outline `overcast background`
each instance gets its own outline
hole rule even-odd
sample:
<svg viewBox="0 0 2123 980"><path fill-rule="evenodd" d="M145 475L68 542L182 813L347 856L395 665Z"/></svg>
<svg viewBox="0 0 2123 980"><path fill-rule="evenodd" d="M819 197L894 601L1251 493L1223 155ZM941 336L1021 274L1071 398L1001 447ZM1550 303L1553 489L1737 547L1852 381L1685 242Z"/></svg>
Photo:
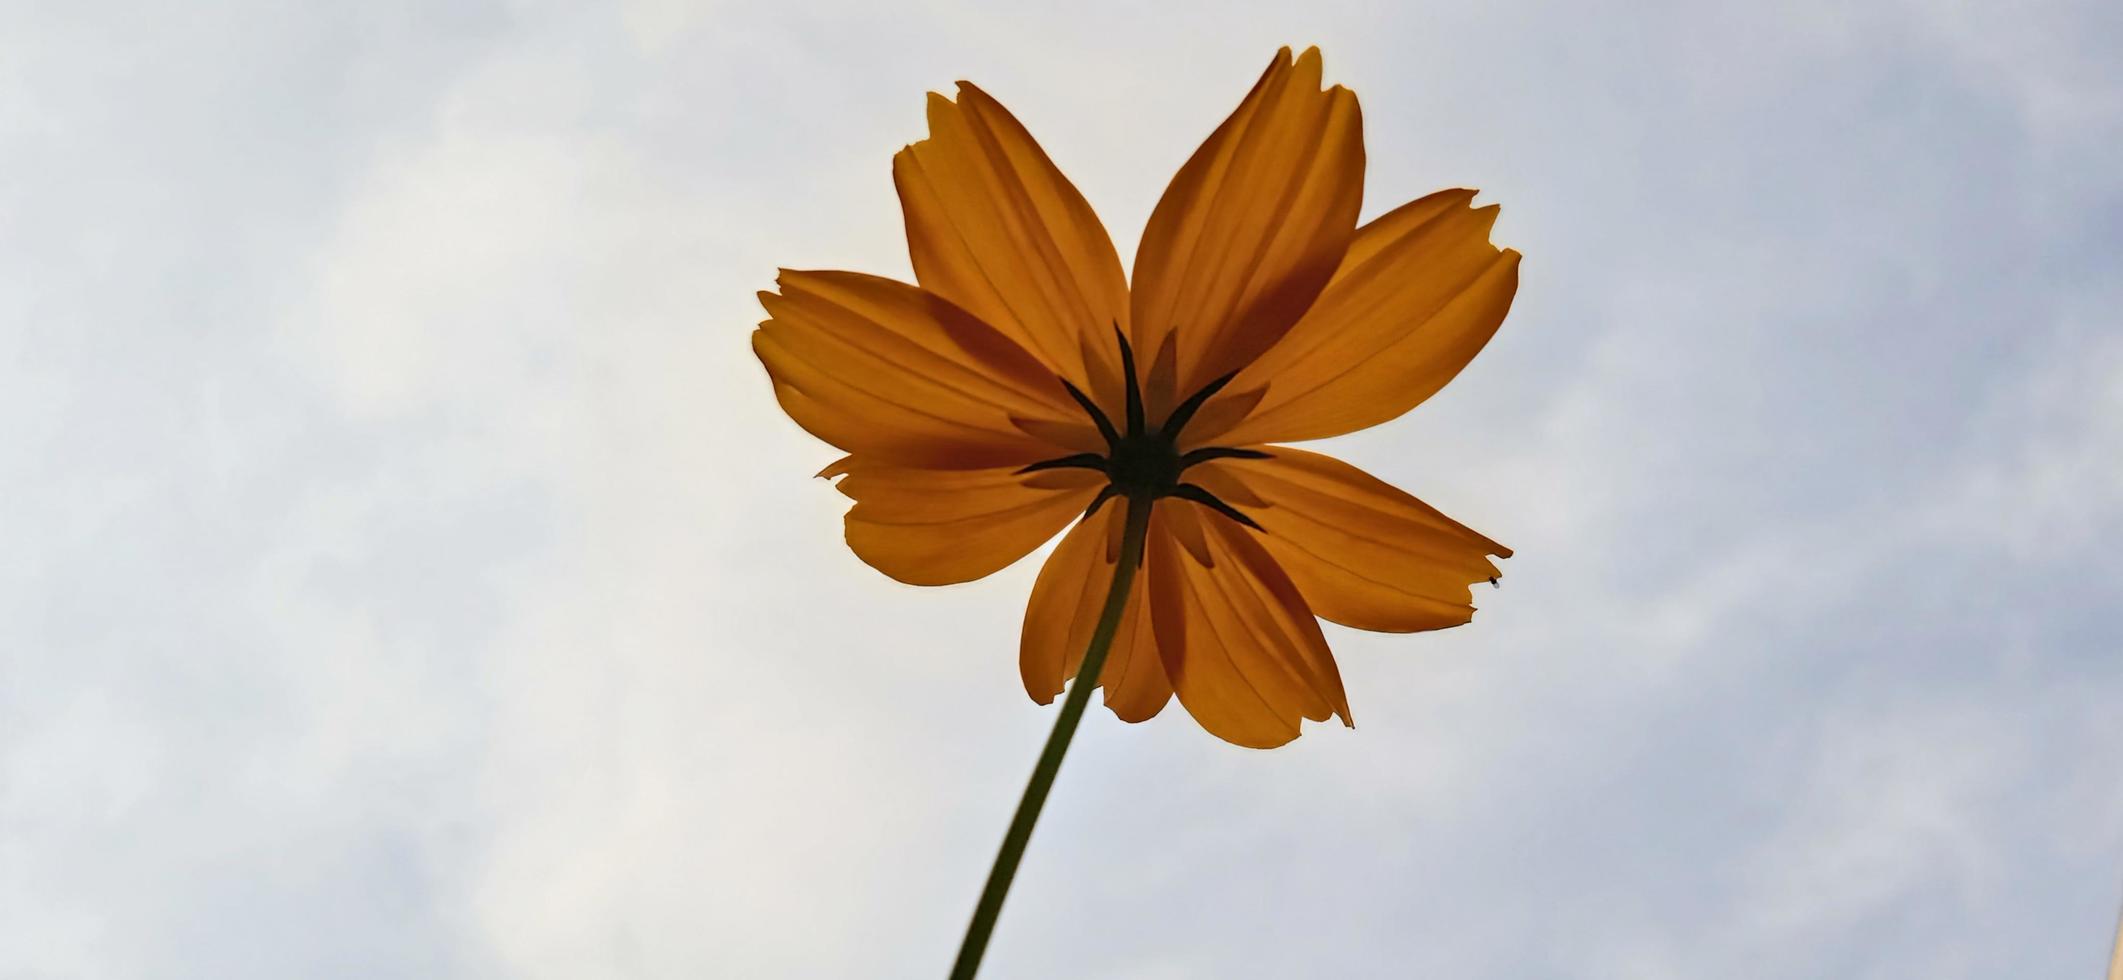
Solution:
<svg viewBox="0 0 2123 980"><path fill-rule="evenodd" d="M941 976L1052 714L1024 698L1014 650L1036 558L970 587L913 590L863 567L839 541L843 498L809 475L837 455L781 416L747 342L777 265L909 274L888 157L923 134L922 93L972 78L1014 110L1096 205L1126 258L1163 184L1283 44L1317 44L1367 110L1367 216L1441 186L1474 186L1505 207L1495 239L1526 254L1518 303L1497 339L1449 389L1402 421L1326 445L1518 550L1472 627L1406 638L1330 629L1360 728L1319 727L1267 754L1224 745L1174 707L1140 727L1089 715L1002 919L985 977L2095 978L2106 964L2123 887L2123 73L2123 7L2103 2L1144 5L1092 3L1036 14L975 2L803 9L754 3L8 3L0 4L0 978Z"/></svg>

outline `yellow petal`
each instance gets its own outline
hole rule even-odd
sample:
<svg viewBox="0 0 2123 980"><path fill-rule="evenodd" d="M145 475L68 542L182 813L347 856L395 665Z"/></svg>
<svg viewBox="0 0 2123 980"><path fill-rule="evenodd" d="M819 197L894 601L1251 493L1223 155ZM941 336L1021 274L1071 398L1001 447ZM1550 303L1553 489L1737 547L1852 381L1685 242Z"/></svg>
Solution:
<svg viewBox="0 0 2123 980"><path fill-rule="evenodd" d="M1261 447L1274 455L1261 460L1225 459L1202 464L1189 472L1208 471L1241 485L1266 506L1253 506L1225 497L1265 529L1257 540L1287 573L1311 610L1318 616L1350 627L1387 632L1410 632L1462 625L1474 615L1469 586L1499 574L1488 556L1510 557L1510 550L1456 522L1413 497L1338 459L1285 447Z"/></svg>
<svg viewBox="0 0 2123 980"><path fill-rule="evenodd" d="M1167 530L1199 565L1212 568L1215 564L1206 533L1197 514L1203 509L1196 506L1182 506L1182 501L1173 501L1158 509L1157 515ZM1208 516L1223 518L1213 514Z"/></svg>
<svg viewBox="0 0 2123 980"><path fill-rule="evenodd" d="M1397 417L1439 391L1481 350L1501 324L1515 295L1520 254L1488 242L1497 207L1471 208L1472 190L1450 190L1424 197L1365 225L1334 278L1305 316L1204 409L1188 433L1189 442L1247 443L1315 439L1356 431ZM1259 403L1239 419L1218 404L1256 397Z"/></svg>
<svg viewBox="0 0 2123 980"><path fill-rule="evenodd" d="M1180 397L1251 361L1283 335L1314 300L1342 258L1356 224L1364 166L1360 111L1354 94L1339 86L1321 92L1321 59L1316 48L1293 60L1284 48L1238 108L1178 171L1149 220L1134 264L1133 337L1137 351L1157 351L1169 333L1178 336L1176 391ZM1154 406L1170 406L1175 391L1147 391Z"/></svg>
<svg viewBox="0 0 2123 980"><path fill-rule="evenodd" d="M959 82L957 102L931 92L928 105L930 136L894 156L894 179L903 205L912 260L919 285L961 306L1040 356L1053 370L1088 390L1118 398L1118 389L1109 392L1118 358L1111 330L1127 321L1128 288L1115 249L1094 211L1018 121L1004 107L971 83ZM1101 358L1096 368L1087 370L1085 357Z"/></svg>
<svg viewBox="0 0 2123 980"><path fill-rule="evenodd" d="M1201 519L1214 567L1196 561L1172 534L1152 535L1149 571L1152 625L1165 671L1183 707L1209 732L1241 746L1267 748L1288 742L1298 736L1300 719L1322 720L1337 714L1348 720L1346 696L1320 630L1298 590L1249 531L1218 515L1208 514ZM1161 506L1196 507L1175 500Z"/></svg>
<svg viewBox="0 0 2123 980"><path fill-rule="evenodd" d="M847 543L862 560L896 580L916 585L940 585L975 580L1008 566L1054 536L1088 505L1104 478L1090 471L1048 471L1018 477L1013 469L951 470L910 469L870 463L859 457L846 463L836 488L856 501L845 519Z"/></svg>
<svg viewBox="0 0 2123 980"><path fill-rule="evenodd" d="M1338 715L1347 726L1353 723L1337 667L1313 613L1292 580L1260 543L1258 532L1243 527L1206 510L1200 510L1204 524L1224 561L1244 573L1218 577L1227 587L1235 609L1251 620L1255 635L1268 639L1284 672L1302 686L1309 705L1304 717L1317 721Z"/></svg>
<svg viewBox="0 0 2123 980"><path fill-rule="evenodd" d="M889 464L940 469L973 469L1023 464L1062 454L1055 443L1037 437L1012 420L1028 419L1089 430L1089 425L1050 371L1016 344L955 306L914 286L850 272L785 272L777 280L782 292L759 294L770 318L753 334L753 348L771 375L782 406L799 425L835 447Z"/></svg>
<svg viewBox="0 0 2123 980"><path fill-rule="evenodd" d="M1107 661L1101 673L1105 705L1122 721L1136 723L1156 716L1172 698L1173 691L1157 649L1146 594L1146 579L1140 571L1131 585L1131 598ZM1071 668L1082 659L1080 650Z"/></svg>
<svg viewBox="0 0 2123 980"><path fill-rule="evenodd" d="M1050 556L1035 583L1024 624L1020 650L1021 672L1028 694L1040 704L1049 704L1078 669L1101 610L1116 568L1104 545L1124 521L1125 503L1114 502L1071 530ZM1139 571L1133 580L1127 606L1100 678L1106 705L1123 721L1138 722L1156 715L1171 698L1171 688L1157 654L1146 601L1146 574Z"/></svg>

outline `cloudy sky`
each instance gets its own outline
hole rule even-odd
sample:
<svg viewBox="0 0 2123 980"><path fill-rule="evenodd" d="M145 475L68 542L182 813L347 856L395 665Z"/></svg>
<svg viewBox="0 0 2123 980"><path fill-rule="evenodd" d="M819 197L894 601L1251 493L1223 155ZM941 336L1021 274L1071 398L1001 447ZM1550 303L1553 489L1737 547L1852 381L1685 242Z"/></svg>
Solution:
<svg viewBox="0 0 2123 980"><path fill-rule="evenodd" d="M1474 186L1505 208L1495 239L1526 254L1518 304L1496 340L1447 391L1400 422L1326 445L1518 550L1472 627L1407 638L1330 629L1360 727L1320 726L1272 753L1228 747L1174 709L1139 727L1089 715L998 930L985 976L1606 978L2095 977L2106 963L2123 887L2123 113L2123 16L2109 3L1488 4L1062 5L681 3L66 4L0 3L0 978L940 976L1052 714L1021 693L1014 647L1036 559L970 586L914 590L867 569L839 541L843 498L809 475L836 456L780 415L747 340L777 265L909 274L888 157L923 134L922 93L972 78L1014 110L1098 208L1126 258L1165 181L1283 44L1316 44L1367 110L1367 216L1441 186Z"/></svg>

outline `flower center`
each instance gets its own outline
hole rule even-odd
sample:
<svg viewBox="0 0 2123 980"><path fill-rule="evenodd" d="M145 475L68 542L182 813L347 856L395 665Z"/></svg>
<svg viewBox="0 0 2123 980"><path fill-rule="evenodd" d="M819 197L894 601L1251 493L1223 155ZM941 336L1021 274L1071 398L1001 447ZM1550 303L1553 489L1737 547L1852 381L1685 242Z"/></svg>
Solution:
<svg viewBox="0 0 2123 980"><path fill-rule="evenodd" d="M1172 441L1150 434L1124 436L1110 447L1103 466L1112 483L1123 493L1155 497L1165 495L1178 484L1181 471L1180 455Z"/></svg>
<svg viewBox="0 0 2123 980"><path fill-rule="evenodd" d="M1084 409L1107 443L1106 453L1080 453L1037 462L1018 470L1019 474L1058 468L1086 468L1104 472L1110 481L1086 510L1087 518L1113 497L1122 496L1145 502L1168 496L1194 501L1250 528L1261 530L1257 523L1199 485L1182 481L1185 470L1201 462L1223 458L1267 459L1268 452L1232 447L1205 447L1182 454L1177 449L1180 433L1207 400L1229 383L1236 372L1212 381L1183 401L1155 431L1147 426L1132 347L1116 325L1115 334L1119 345L1126 387L1125 429L1118 426L1083 392L1066 378L1059 379L1070 395Z"/></svg>

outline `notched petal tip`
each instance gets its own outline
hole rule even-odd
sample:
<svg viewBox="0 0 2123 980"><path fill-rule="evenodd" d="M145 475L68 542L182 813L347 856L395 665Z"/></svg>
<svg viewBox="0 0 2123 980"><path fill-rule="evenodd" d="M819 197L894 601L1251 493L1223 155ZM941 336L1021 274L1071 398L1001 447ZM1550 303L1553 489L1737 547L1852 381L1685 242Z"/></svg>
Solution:
<svg viewBox="0 0 2123 980"><path fill-rule="evenodd" d="M1079 360L1077 337L1090 326L1127 310L1126 279L1107 233L1089 205L1017 119L1002 104L970 80L959 79L952 97L931 91L926 98L927 134L895 155L892 173L904 214L909 251L918 284L992 326L1042 361L1046 371L1083 382L1091 372Z"/></svg>
<svg viewBox="0 0 2123 980"><path fill-rule="evenodd" d="M1254 360L1294 324L1325 285L1348 246L1360 210L1363 167L1361 114L1349 90L1322 91L1319 50L1311 47L1293 61L1284 47L1240 104L1180 168L1153 211L1137 253L1131 300L1138 346L1147 351L1168 334L1181 336L1175 391L1186 392Z"/></svg>
<svg viewBox="0 0 2123 980"><path fill-rule="evenodd" d="M1385 422L1411 409L1445 386L1475 357L1502 324L1517 290L1520 253L1491 241L1500 204L1473 205L1476 188L1454 188L1435 192L1395 208L1361 227L1333 279L1303 319L1234 385L1242 387L1273 379L1261 404L1218 438L1238 442L1293 442L1338 435Z"/></svg>
<svg viewBox="0 0 2123 980"><path fill-rule="evenodd" d="M1473 614L1471 586L1501 574L1485 555L1509 551L1402 491L1334 458L1284 447L1268 460L1220 460L1202 466L1204 478L1215 475L1234 485L1248 485L1261 497L1275 499L1277 508L1252 512L1268 531L1256 540L1276 558L1316 616L1354 628L1399 634L1465 625Z"/></svg>
<svg viewBox="0 0 2123 980"><path fill-rule="evenodd" d="M1469 207L1478 223L1478 228L1485 242L1489 240L1493 235L1495 223L1500 215L1501 205L1497 203L1490 203L1485 205Z"/></svg>

